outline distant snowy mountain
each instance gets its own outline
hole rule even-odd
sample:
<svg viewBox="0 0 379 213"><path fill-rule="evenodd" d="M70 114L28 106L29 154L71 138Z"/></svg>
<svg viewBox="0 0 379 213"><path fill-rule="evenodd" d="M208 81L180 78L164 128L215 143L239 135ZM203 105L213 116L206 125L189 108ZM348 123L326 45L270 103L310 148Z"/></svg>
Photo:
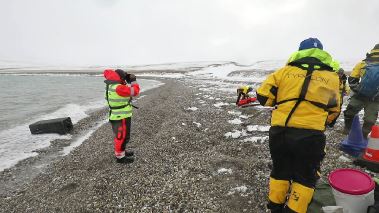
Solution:
<svg viewBox="0 0 379 213"><path fill-rule="evenodd" d="M0 60L0 70L14 70L27 71L31 70L50 71L100 71L109 68L123 68L132 72L146 73L147 72L167 72L176 73L191 72L192 75L202 75L211 74L215 77L220 78L224 78L232 73L236 74L236 72L261 71L273 71L285 65L286 60L268 60L258 61L249 65L244 65L230 61L210 61L188 62L169 63L157 64L135 65L136 66L124 65L107 65L85 66L55 66L24 62L20 62L4 60ZM350 72L354 66L358 61L341 61L341 67Z"/></svg>

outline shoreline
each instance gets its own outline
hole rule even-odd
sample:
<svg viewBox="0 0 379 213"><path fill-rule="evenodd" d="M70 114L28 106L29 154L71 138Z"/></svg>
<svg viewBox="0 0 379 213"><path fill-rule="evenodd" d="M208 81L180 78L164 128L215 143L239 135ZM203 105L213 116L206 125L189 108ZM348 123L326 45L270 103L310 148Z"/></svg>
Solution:
<svg viewBox="0 0 379 213"><path fill-rule="evenodd" d="M108 110L106 106L88 112L88 116L80 120L78 123L74 124L73 130L66 135L71 136L66 139L53 139L48 146L34 150L37 155L28 157L20 160L15 164L0 171L0 197L5 197L20 190L23 185L27 184L41 173L42 173L53 163L63 158L67 155L74 149L81 145L86 140L99 128L109 122L107 121ZM162 85L162 81L156 81L158 84L140 94L144 96L149 90L154 89ZM147 80L155 80L150 78L141 78ZM44 74L50 74L49 72Z"/></svg>
<svg viewBox="0 0 379 213"><path fill-rule="evenodd" d="M15 211L50 212L62 211L69 212L86 211L157 212L172 211L251 212L266 212L267 187L271 164L267 140L270 111L264 108L236 108L234 91L225 90L223 83L213 82L189 77L185 78L159 80L166 83L158 88L145 92L136 104L141 108L134 111L132 122L131 144L127 146L136 152L136 161L131 164L117 164L114 159L112 142L113 134L108 124L103 125L79 146L66 156L49 165L43 173L38 174L30 183L23 185L19 191L1 197L0 202L4 212ZM339 120L334 129L326 131L327 139L327 154L322 166L323 179L332 170L339 167L352 168L359 168L348 162L340 161L339 157L344 155L337 147L344 136L338 132L342 124Z"/></svg>

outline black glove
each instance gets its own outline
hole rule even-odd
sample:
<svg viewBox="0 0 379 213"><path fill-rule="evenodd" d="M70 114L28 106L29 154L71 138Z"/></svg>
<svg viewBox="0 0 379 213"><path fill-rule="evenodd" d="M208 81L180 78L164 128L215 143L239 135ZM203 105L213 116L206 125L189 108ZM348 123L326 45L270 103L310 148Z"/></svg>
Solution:
<svg viewBox="0 0 379 213"><path fill-rule="evenodd" d="M130 83L134 81L136 81L136 76L133 74L127 74L126 79L127 82Z"/></svg>
<svg viewBox="0 0 379 213"><path fill-rule="evenodd" d="M126 74L128 73L120 69L116 69L115 72L120 76L121 80L125 81L127 77L128 74Z"/></svg>

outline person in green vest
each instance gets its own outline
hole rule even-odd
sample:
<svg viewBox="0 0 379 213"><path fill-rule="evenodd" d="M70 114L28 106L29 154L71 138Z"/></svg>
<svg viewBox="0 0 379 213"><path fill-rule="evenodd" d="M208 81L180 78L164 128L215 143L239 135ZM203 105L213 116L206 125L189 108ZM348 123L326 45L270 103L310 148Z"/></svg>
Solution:
<svg viewBox="0 0 379 213"><path fill-rule="evenodd" d="M106 90L105 97L109 107L109 120L113 130L114 134L114 153L116 158L116 162L121 163L129 163L134 161L134 152L130 150L126 150L126 146L129 142L130 138L131 123L132 111L133 107L131 103L133 97L139 95L140 89L139 85L134 74L129 74L124 71L120 69L114 70L108 69L103 72L105 78Z"/></svg>

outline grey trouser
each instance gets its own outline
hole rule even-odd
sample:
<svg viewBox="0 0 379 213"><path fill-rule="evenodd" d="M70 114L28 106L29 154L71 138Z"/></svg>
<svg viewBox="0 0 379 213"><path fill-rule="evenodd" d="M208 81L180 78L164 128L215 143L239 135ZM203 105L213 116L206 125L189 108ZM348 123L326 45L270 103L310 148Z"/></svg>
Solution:
<svg viewBox="0 0 379 213"><path fill-rule="evenodd" d="M363 118L364 122L362 128L363 135L367 137L371 130L371 128L375 123L378 117L379 106L379 102L367 101L362 100L357 98L356 96L352 96L346 109L344 112L345 126L346 129L350 130L353 118L357 114L363 109L364 109L364 116Z"/></svg>

